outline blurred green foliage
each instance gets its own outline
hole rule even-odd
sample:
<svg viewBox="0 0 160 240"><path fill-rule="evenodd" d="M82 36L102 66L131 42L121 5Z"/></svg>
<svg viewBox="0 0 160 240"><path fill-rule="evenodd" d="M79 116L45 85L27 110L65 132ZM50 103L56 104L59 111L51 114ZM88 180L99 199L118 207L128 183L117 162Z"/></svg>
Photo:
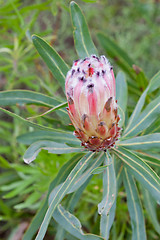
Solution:
<svg viewBox="0 0 160 240"><path fill-rule="evenodd" d="M46 1L40 0L29 0L25 1L19 0L0 0L0 90L27 89L59 98L59 94L62 94L59 84L49 71L33 47L31 40L31 35L35 33L42 37L53 45L66 62L70 65L77 57L73 45L72 29L69 14L69 1L59 0L50 0ZM43 196L46 192L50 183L56 175L60 167L74 154L62 155L54 155L54 159L45 151L41 152L36 161L31 168L22 163L22 157L26 148L22 143L18 143L17 137L26 132L27 127L15 119L13 119L0 112L0 211L0 239L11 239L15 236L17 229L22 229L22 235L37 210L43 201ZM100 46L97 36L97 32L102 32L113 39L131 58L135 65L144 70L148 79L156 73L159 69L160 50L159 52L160 42L160 5L159 1L153 0L135 0L131 1L123 0L85 0L77 2L84 12L94 41L103 55L103 50ZM85 230L96 233L99 225L99 217L96 212L97 210L97 205L102 194L102 181L96 174L90 185L88 185L83 195L84 201L78 203L76 214L82 221L85 226ZM118 197L118 204L116 216L117 222L113 224L112 233L112 240L130 239L131 228L128 224L129 220L127 213L126 197L122 188ZM12 111L25 117L33 116L46 111L46 107L29 106L19 105L18 108L8 107ZM52 119L48 117L41 119L37 119L37 123L42 124L46 123L57 128L60 127L55 115L53 113ZM158 239L158 236L147 218L147 234L149 240ZM141 93L141 89L137 89L132 86L131 93L135 91L135 99L129 99L131 108ZM119 69L116 59L110 59L117 73ZM46 239L50 239L50 233L54 234L52 228L49 228ZM26 223L23 230L21 223ZM33 131L31 126L28 131Z"/></svg>

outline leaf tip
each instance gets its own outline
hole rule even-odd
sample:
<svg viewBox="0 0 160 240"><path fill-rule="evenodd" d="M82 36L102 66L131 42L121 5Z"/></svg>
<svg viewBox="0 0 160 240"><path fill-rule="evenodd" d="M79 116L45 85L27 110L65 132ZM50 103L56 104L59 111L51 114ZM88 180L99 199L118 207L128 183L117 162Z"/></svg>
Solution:
<svg viewBox="0 0 160 240"><path fill-rule="evenodd" d="M38 36L34 34L33 34L31 38L34 43L36 41Z"/></svg>
<svg viewBox="0 0 160 240"><path fill-rule="evenodd" d="M75 1L71 1L70 4L71 7L77 4L76 3Z"/></svg>
<svg viewBox="0 0 160 240"><path fill-rule="evenodd" d="M26 164L30 164L31 162L35 160L36 157L34 156L29 158L25 157L25 154L23 158L23 159Z"/></svg>

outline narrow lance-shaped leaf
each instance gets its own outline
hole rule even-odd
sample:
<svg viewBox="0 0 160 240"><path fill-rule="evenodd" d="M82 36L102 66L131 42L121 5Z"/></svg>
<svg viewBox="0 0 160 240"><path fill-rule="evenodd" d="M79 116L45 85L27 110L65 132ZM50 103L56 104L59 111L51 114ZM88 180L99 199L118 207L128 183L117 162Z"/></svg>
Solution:
<svg viewBox="0 0 160 240"><path fill-rule="evenodd" d="M64 90L65 82L65 77L69 69L67 65L57 52L47 43L41 38L35 35L32 36L33 43L40 55L49 68L52 73Z"/></svg>
<svg viewBox="0 0 160 240"><path fill-rule="evenodd" d="M30 163L34 160L35 160L38 154L42 149L47 150L48 150L49 153L61 154L65 153L80 152L84 151L84 149L80 147L74 148L76 147L70 147L63 143L59 143L51 141L45 141L41 140L43 141L39 141L32 144L26 151L23 158L25 162L25 163L29 164Z"/></svg>
<svg viewBox="0 0 160 240"><path fill-rule="evenodd" d="M148 164L152 165L156 167L160 167L160 154L156 153L152 153L148 152L144 151L146 152L139 151L135 153L144 161Z"/></svg>
<svg viewBox="0 0 160 240"><path fill-rule="evenodd" d="M118 106L119 107L118 110L118 114L120 115L120 119L119 126L123 126L125 119L125 113L127 105L128 96L127 81L126 83L125 74L124 76L123 72L119 72L116 77L116 95Z"/></svg>
<svg viewBox="0 0 160 240"><path fill-rule="evenodd" d="M44 112L38 115L32 116L33 117L28 117L28 119L32 119L44 116L50 113L58 110L68 106L68 104L69 103L65 102L63 103L62 103Z"/></svg>
<svg viewBox="0 0 160 240"><path fill-rule="evenodd" d="M81 185L77 190L73 192L71 197L67 205L67 210L72 213L73 213L74 210L77 204L78 203L83 192L89 183L92 178L92 175L90 175L90 177L84 182L85 183Z"/></svg>
<svg viewBox="0 0 160 240"><path fill-rule="evenodd" d="M158 222L157 213L157 204L156 202L149 192L143 187L141 187L141 188L143 195L143 200L145 207L146 210L153 226L155 230L156 230L159 235L160 233L160 223Z"/></svg>
<svg viewBox="0 0 160 240"><path fill-rule="evenodd" d="M135 119L136 121L144 105L146 96L148 91L148 87L143 93L139 99L133 112L132 113L132 114L129 119L128 123L124 131L123 135L124 135L131 129L131 125L135 122Z"/></svg>
<svg viewBox="0 0 160 240"><path fill-rule="evenodd" d="M107 214L103 214L101 215L100 224L100 229L101 235L105 238L103 239L107 240L109 239L110 231L110 230L114 221L116 208L116 198L115 196L115 200L108 214L106 215ZM118 190L121 184L122 180L122 173L123 168L120 164L119 166L118 165L119 169L119 170L117 174L116 181L117 187L117 191L116 195L117 197ZM115 164L117 163L116 161Z"/></svg>
<svg viewBox="0 0 160 240"><path fill-rule="evenodd" d="M86 181L91 177L91 172L92 174L93 169L100 165L104 160L105 155L104 157L103 151L102 153L96 155L96 157L92 165L87 168L87 164L86 167L87 169L84 168L84 172L80 175L82 176L76 178L74 184L72 184L72 187L68 190L67 194L71 193L75 191L82 186L85 182ZM63 183L59 184L61 185L56 186L55 190L54 188L50 195L50 198L53 199L54 197L57 193L57 192L61 187Z"/></svg>
<svg viewBox="0 0 160 240"><path fill-rule="evenodd" d="M137 150L146 150L157 149L155 148L160 149L160 133L153 133L155 134L150 134L142 136L134 137L133 138L118 142L117 145L118 146L122 146L130 149Z"/></svg>
<svg viewBox="0 0 160 240"><path fill-rule="evenodd" d="M36 130L38 131L34 131L24 134L23 134L17 137L17 141L24 144L30 145L35 142L42 140L49 140L55 142L62 143L66 143L73 144L79 146L80 146L80 140L76 138L73 134L73 132L56 132L58 131L53 132L41 130Z"/></svg>
<svg viewBox="0 0 160 240"><path fill-rule="evenodd" d="M160 112L160 97L158 97L149 104L147 106L143 112L140 115L137 120L135 120L130 127L127 132L124 133L123 137L132 136L139 134L141 132L151 125L159 116Z"/></svg>
<svg viewBox="0 0 160 240"><path fill-rule="evenodd" d="M61 184L59 183L64 182L70 172L78 161L82 155L83 154L78 154L72 158L64 164L58 173L56 177L51 183L49 187L49 188L46 199L44 203L38 211L34 218L33 219L29 227L25 233L23 237L23 240L32 240L35 234L40 226L47 211L48 207L48 198L52 190L52 189L56 187L56 185Z"/></svg>
<svg viewBox="0 0 160 240"><path fill-rule="evenodd" d="M145 225L142 207L139 195L134 179L130 173L129 174L126 168L124 168L123 180L127 195L127 199L128 209L130 214L132 229L132 240L141 240L141 239L145 240L146 238L146 234Z"/></svg>
<svg viewBox="0 0 160 240"><path fill-rule="evenodd" d="M144 105L146 96L147 96L147 94L152 92L158 88L159 88L160 80L160 72L158 72L150 81L148 86L143 93L139 99L135 108L130 118L127 126L124 132L124 136L131 128L131 127L137 118L138 118L141 111Z"/></svg>
<svg viewBox="0 0 160 240"><path fill-rule="evenodd" d="M70 189L78 177L82 174L85 168L86 170L86 165L87 165L93 161L93 159L94 153L89 153L81 159L76 165L69 175L66 180L57 193L54 198L53 198L42 223L38 233L36 237L36 240L42 240L47 230L48 225L53 214L56 208L63 198L67 193Z"/></svg>
<svg viewBox="0 0 160 240"><path fill-rule="evenodd" d="M71 194L67 196L67 201L68 199L66 206L66 210L70 212L68 213L73 213L73 212L75 208L75 207L79 201L80 198L84 190L88 184L92 177L91 175L84 184L81 184L83 185L76 190L78 191L76 191ZM64 228L60 225L62 223L59 223L57 230L57 232L55 238L56 239L58 240L59 238L62 239L59 236L60 233L62 235L65 236L65 232L66 232ZM54 212L53 217L53 219L56 214ZM62 219L64 217L66 217L61 215ZM62 240L64 238L63 236ZM68 229L67 230L69 233ZM71 232L70 233L71 235Z"/></svg>
<svg viewBox="0 0 160 240"><path fill-rule="evenodd" d="M102 201L98 204L98 210L99 214L103 214L107 215L109 211L112 206L115 199L116 193L116 178L115 173L113 159L111 164L104 170L103 177L103 197ZM106 156L106 158L104 162L104 165L106 165L111 161L111 157L109 153L107 151Z"/></svg>
<svg viewBox="0 0 160 240"><path fill-rule="evenodd" d="M85 172L84 170L84 174L83 172L80 177L76 179L75 183L73 184L71 188L68 192L69 193L73 192L79 188L91 175L95 168L96 168L104 162L105 156L103 152L102 153L98 153L94 161L90 167L89 166Z"/></svg>
<svg viewBox="0 0 160 240"><path fill-rule="evenodd" d="M109 164L95 168L91 173L92 174L99 174L105 172L103 171L107 169L106 168L112 163L109 163Z"/></svg>
<svg viewBox="0 0 160 240"><path fill-rule="evenodd" d="M148 93L150 93L154 91L160 87L160 71L156 73L151 80L150 79L149 86Z"/></svg>
<svg viewBox="0 0 160 240"><path fill-rule="evenodd" d="M68 118L67 111L64 109L63 110L62 107L64 108L63 103L53 97L50 97L46 95L32 91L28 90L11 90L9 91L1 91L0 94L0 106L10 106L18 104L18 105L33 104L41 106L45 106L51 108L55 108L54 111L57 110L57 114L61 117L62 120Z"/></svg>
<svg viewBox="0 0 160 240"><path fill-rule="evenodd" d="M127 72L132 79L136 79L136 75L133 70L132 67L132 66L134 63L131 58L127 55L125 51L121 49L118 45L107 36L106 35L102 33L98 33L98 39L101 45L104 49L108 55L114 59L116 59L117 64L125 71Z"/></svg>
<svg viewBox="0 0 160 240"><path fill-rule="evenodd" d="M77 238L83 240L103 240L103 238L99 236L92 234L84 234L82 230L82 226L79 220L73 215L67 211L60 205L59 204L55 211L53 215L54 218L64 229Z"/></svg>
<svg viewBox="0 0 160 240"><path fill-rule="evenodd" d="M131 78L137 82L137 87L144 89L144 88L148 83L148 81L142 69L134 64L134 61L129 57L125 51L116 44L111 38L106 35L102 33L98 33L98 40L99 40L101 45L104 49L106 52L106 54L113 58L116 62Z"/></svg>
<svg viewBox="0 0 160 240"><path fill-rule="evenodd" d="M75 46L77 52L80 59L81 58L90 57L90 55L94 54L98 55L97 49L96 48L91 38L86 21L84 16L78 4L73 1L72 1L70 5L72 21L73 25L73 31Z"/></svg>
<svg viewBox="0 0 160 240"><path fill-rule="evenodd" d="M46 95L32 91L28 90L10 90L8 91L1 91L0 94L0 105L3 106L8 106L17 104L21 105L28 104L33 104L42 106L53 107L62 103L53 97L50 97Z"/></svg>
<svg viewBox="0 0 160 240"><path fill-rule="evenodd" d="M146 134L144 135L155 133L160 132L160 118L157 118L147 129L143 131L143 135Z"/></svg>
<svg viewBox="0 0 160 240"><path fill-rule="evenodd" d="M160 179L158 175L154 172L152 168L149 167L139 156L132 152L124 148L120 147L117 150L115 147L114 151L117 156L124 162L126 167L135 177L138 181L140 181L143 186L148 189L148 190L157 201L160 201Z"/></svg>
<svg viewBox="0 0 160 240"><path fill-rule="evenodd" d="M18 115L5 109L1 108L0 107L0 111L2 111L6 113L8 115L24 123L25 125L30 126L34 128L35 128L48 131L54 131L63 132L62 130L58 130L53 128L48 127L38 124L35 123L25 119Z"/></svg>

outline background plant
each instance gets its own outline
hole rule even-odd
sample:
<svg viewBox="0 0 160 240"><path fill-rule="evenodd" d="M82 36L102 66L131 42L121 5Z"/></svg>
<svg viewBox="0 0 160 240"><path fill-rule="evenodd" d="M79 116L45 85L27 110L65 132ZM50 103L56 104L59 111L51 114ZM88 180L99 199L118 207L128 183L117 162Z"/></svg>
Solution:
<svg viewBox="0 0 160 240"><path fill-rule="evenodd" d="M21 29L25 26L26 17L28 22L28 12L34 11L34 7L26 6L27 10L21 4L18 0L2 5L6 8L6 12L1 8L4 15L11 12L9 19L3 18L3 32L7 27L13 34L16 32L13 48L13 36L8 35L9 39L7 43L5 38L5 47L3 38L1 53L2 71L3 88L10 89L21 88L34 90L35 92L21 91L1 92L1 106L7 105L15 114L7 112L10 115L15 117L13 123L9 117L6 123L6 115L2 115L1 127L2 125L1 164L3 172L1 175L1 190L3 197L1 201L2 211L1 218L3 221L2 233L7 229L14 229L23 218L26 224L24 230L28 224L28 220L42 204L43 195L53 178L61 164L70 159L75 154L56 156L54 153L54 160L45 150L41 153L32 168L25 165L19 164L19 156L22 156L25 150L24 143L28 145L38 140L55 141L55 137L53 133L49 133L48 130L53 131L52 127L69 131L73 129L68 125L67 116L63 111L59 110L58 115L53 114L48 117L48 115L38 118L32 122L17 116L34 116L62 103L64 98L63 92L60 88L62 81L58 83L48 72L46 68L39 60L36 62L38 55L34 54L32 44L27 40L24 42L27 26L22 35ZM139 96L147 86L149 77L158 70L158 62L151 68L147 67L148 73L146 77L139 67L131 67L135 61L130 59L119 47L115 46L110 37L104 35L99 32L97 39L93 36L99 48L106 50L109 56L116 60L118 71L118 66L126 73L128 85L129 95L128 107L125 119L129 116ZM100 175L94 175L83 196L85 201L79 203L76 212L77 216L81 219L86 230L98 234L99 217L97 215L97 205L102 197L102 179ZM130 230L127 225L128 221L128 214L124 222L124 211L128 211L125 203L126 195L124 191L124 187L121 187L117 200L117 208L116 221L113 226L113 235L111 231L111 238L129 239L131 235ZM144 5L138 2L138 9L145 12L145 19L147 14L147 19L155 18L154 29L152 27L153 41L157 42L159 32L158 31L156 10L158 6L154 3L147 3ZM159 81L159 73L150 82L149 86L143 94L139 103L143 105L146 94L146 106L159 95L158 85ZM152 145L152 155L146 151L147 145L144 157L144 153L137 153L144 159L158 172L159 160L158 145ZM76 58L71 44L66 48L59 36L64 36L64 30L61 35L57 35L59 45L55 48L62 54L69 64ZM142 189L144 194L139 196L149 200L145 202L146 209L153 208L149 213L158 232L159 227L156 218L155 204L148 193ZM159 126L158 111L155 111L151 118L147 122L152 123L149 128L143 130L142 135L159 131ZM29 29L36 27L36 31L32 29L33 32L37 32L37 18L42 8L49 9L53 2L50 1L43 5L36 3L35 8L38 13L31 17L33 25L28 26ZM93 17L98 18L97 10L88 11L88 21L92 28L96 30L100 21L94 21L93 27ZM147 234L150 239L156 239L157 234L150 225L147 219ZM120 86L127 92L125 78L123 74L119 72L117 83L121 82ZM112 8L115 15L116 8L121 9L122 13L126 11L130 12L130 8L125 5L123 9L118 8L118 4L110 5L108 12L110 14ZM151 49L152 55L156 62L158 52L155 44L150 48L150 42L148 42L147 49ZM119 91L116 96L119 100L119 104L125 111L126 102ZM144 70L147 57L142 60L138 58L136 64L141 67L144 63ZM54 39L48 34L52 31L47 21L48 32L43 31L43 34L49 36L46 40ZM113 34L113 28L108 27L107 32L109 36L113 35L116 40L118 35ZM21 136L17 139L21 144L17 147L17 141L15 140L17 136L30 130L30 133ZM126 37L120 36L118 42L123 46ZM61 19L69 26L69 18L63 16ZM117 18L110 18L112 21L107 21L109 25L113 22L113 26L118 26L114 22ZM66 38L71 36L71 26L65 35ZM63 206L69 206L69 199L64 199ZM63 137L59 132L59 142L64 142L64 132ZM134 194L136 194L134 179L130 179L134 190ZM124 18L119 16L121 26L127 26L123 23ZM57 237L64 233L59 226ZM29 227L31 236L37 230ZM101 12L103 7L107 5L102 1L99 12ZM67 141L72 146L74 140L69 134L70 143ZM49 228L52 235L57 227ZM143 41L138 43L139 49L144 45ZM74 164L82 155L78 155L73 162ZM35 127L44 130L33 132ZM10 19L15 19L16 24L11 24ZM106 27L106 20L102 26L102 31ZM148 30L148 22L142 26ZM40 95L40 91L51 97ZM35 36L35 40L44 42ZM128 175L124 174L124 183ZM153 136L158 142L158 135ZM51 98L55 92L56 99ZM124 157L117 152L117 154L120 158ZM139 52L137 49L137 56L130 56L137 58ZM32 77L28 72L34 72ZM10 159L10 164L4 159ZM131 17L130 22L133 26L133 21ZM19 104L15 107L10 106L14 104ZM23 25L19 29L19 22ZM19 211L15 211L13 207L19 209ZM52 220L51 226L56 224ZM82 214L87 211L86 217ZM62 1L61 7L65 7ZM90 4L86 5L90 10ZM30 36L28 30L26 36ZM135 13L138 19L139 14ZM40 77L36 77L40 72ZM28 124L24 128L24 123ZM69 211L74 211L68 207ZM129 34L133 35L132 30ZM143 138L138 141L146 140ZM71 239L70 234L67 238ZM123 145L129 143L123 142ZM93 209L91 212L89 206ZM151 93L155 90L154 95ZM129 44L130 48L133 44ZM148 64L152 64L150 60ZM148 71L153 71L152 74ZM133 4L132 7L137 6ZM73 56L69 58L66 56Z"/></svg>

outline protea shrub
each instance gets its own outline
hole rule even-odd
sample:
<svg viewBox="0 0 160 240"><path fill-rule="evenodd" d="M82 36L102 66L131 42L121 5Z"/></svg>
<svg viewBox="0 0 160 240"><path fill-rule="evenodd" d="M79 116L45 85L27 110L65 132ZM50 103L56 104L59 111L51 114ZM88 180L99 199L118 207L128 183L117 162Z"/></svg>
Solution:
<svg viewBox="0 0 160 240"><path fill-rule="evenodd" d="M23 169L10 181L17 181L0 190L7 189L7 195L2 195L6 197L19 194L20 203L15 205L15 210L30 208L29 214L38 203L40 207L22 239L27 240L33 239L38 230L36 240L43 240L47 231L48 225L53 217L54 221L50 226L56 228L50 232L58 231L52 238L59 240L82 239L93 240L124 239L141 240L159 239L160 227L157 214L159 209L156 205L160 203L160 179L158 175L160 171L160 122L159 118L160 114L160 71L149 81L142 70L136 71L134 61L113 41L102 33L97 34L101 47L107 55L115 60L123 72L118 72L115 80L112 67L104 55L97 58L98 52L92 40L83 14L78 4L72 1L70 5L70 10L73 26L73 34L75 45L79 60L75 61L71 69L54 49L41 38L35 35L31 38L35 47L62 88L59 92L66 91L67 101L43 94L27 90L0 91L0 105L4 106L30 104L53 107L38 117L43 116L54 111L57 119L42 118L40 122L44 123L44 126L38 122L33 122L1 107L0 110L30 126L29 132L18 137L18 141L30 145L23 156L25 163L31 163L43 148L52 154L49 161L48 155L42 155L42 161L23 168L12 163L10 168L7 161L0 159L0 163L9 169L9 177L11 169ZM60 154L69 154L70 160L66 161L53 180L54 165ZM83 195L84 190L91 181L96 187L97 191L90 194L93 188L89 187ZM99 222L94 204L98 205L98 213L101 217ZM68 125L70 120L75 128L74 137L72 128ZM82 225L77 217L88 220ZM149 222L153 223L153 229L148 228ZM129 215L126 212L126 201L128 205ZM47 191L48 182L53 179ZM87 218L82 217L83 210ZM145 221L147 213L150 218ZM103 183L103 194L100 192ZM144 204L146 214L144 215L143 207ZM145 90L141 96L141 89ZM128 85L125 77L127 74ZM65 108L67 105L68 115ZM47 127L45 122L50 123ZM18 176L23 179L17 180ZM144 223L147 222L147 229ZM25 199L23 204L21 199ZM129 226L129 216L131 221ZM136 104L138 95L139 99Z"/></svg>

